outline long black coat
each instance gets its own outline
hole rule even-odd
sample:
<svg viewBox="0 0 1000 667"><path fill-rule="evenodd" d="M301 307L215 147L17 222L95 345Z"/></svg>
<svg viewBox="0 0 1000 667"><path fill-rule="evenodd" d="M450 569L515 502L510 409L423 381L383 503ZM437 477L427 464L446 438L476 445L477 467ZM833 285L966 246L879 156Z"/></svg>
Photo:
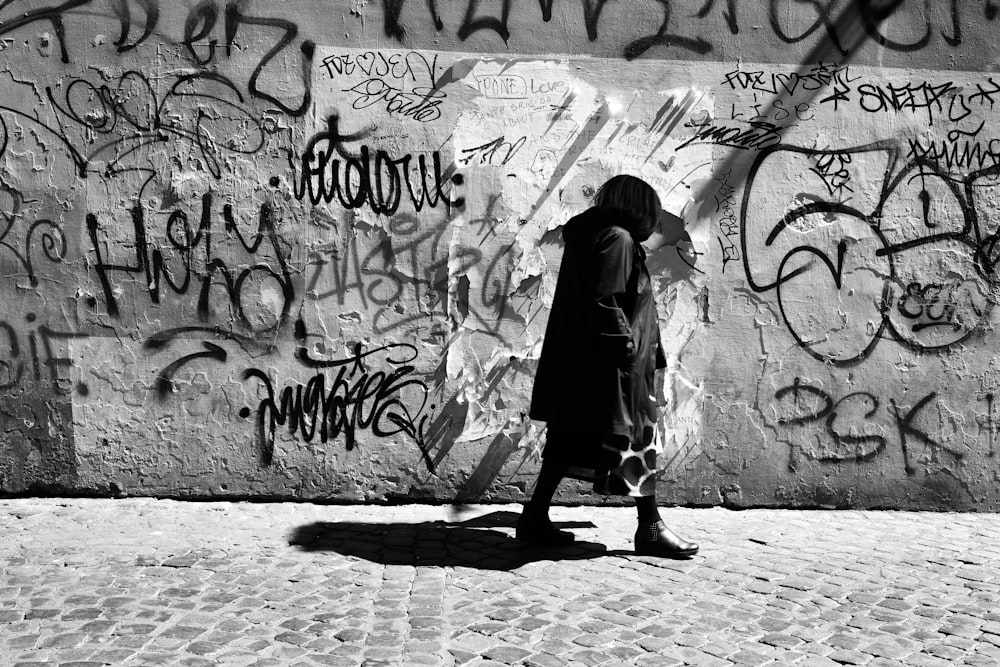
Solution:
<svg viewBox="0 0 1000 667"><path fill-rule="evenodd" d="M571 219L563 229L565 248L533 388L530 418L547 422L549 431L587 445L576 450L571 462L573 466L593 467L597 448L611 439L633 445L649 445L657 416L654 395L654 370L666 365L660 341L655 302L643 248L632 236L639 222L623 210L594 207Z"/></svg>

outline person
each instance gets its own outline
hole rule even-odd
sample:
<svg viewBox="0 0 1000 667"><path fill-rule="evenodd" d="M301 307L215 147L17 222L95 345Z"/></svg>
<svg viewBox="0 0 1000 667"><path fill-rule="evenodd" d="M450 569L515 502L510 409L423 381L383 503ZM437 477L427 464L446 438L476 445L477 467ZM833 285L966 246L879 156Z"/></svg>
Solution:
<svg viewBox="0 0 1000 667"><path fill-rule="evenodd" d="M548 517L549 506L560 481L567 476L591 481L597 494L635 497L638 522L635 538L636 553L666 557L688 557L698 552L698 545L678 537L661 521L656 500L656 447L653 441L657 414L654 373L667 365L660 338L655 301L642 243L652 235L663 212L658 195L647 182L629 175L617 175L606 182L595 195L590 209L568 221L563 230L565 247L533 387L529 417L548 423L541 469L532 494L517 522L515 536L519 541L535 545L558 546L573 542L573 533L556 529Z"/></svg>

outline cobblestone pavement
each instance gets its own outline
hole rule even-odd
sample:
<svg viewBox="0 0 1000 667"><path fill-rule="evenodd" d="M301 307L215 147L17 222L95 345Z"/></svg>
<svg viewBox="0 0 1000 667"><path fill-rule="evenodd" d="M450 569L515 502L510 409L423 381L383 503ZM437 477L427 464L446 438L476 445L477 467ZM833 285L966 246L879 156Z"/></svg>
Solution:
<svg viewBox="0 0 1000 667"><path fill-rule="evenodd" d="M523 548L511 538L519 506L474 506L457 515L445 506L376 507L298 504L192 503L157 500L0 499L0 665L100 665L602 665L1000 665L1000 515L880 512L665 509L664 518L681 534L702 544L698 557L677 561L635 556L630 550L634 520L631 508L554 508L553 519L579 536L576 546L557 552Z"/></svg>

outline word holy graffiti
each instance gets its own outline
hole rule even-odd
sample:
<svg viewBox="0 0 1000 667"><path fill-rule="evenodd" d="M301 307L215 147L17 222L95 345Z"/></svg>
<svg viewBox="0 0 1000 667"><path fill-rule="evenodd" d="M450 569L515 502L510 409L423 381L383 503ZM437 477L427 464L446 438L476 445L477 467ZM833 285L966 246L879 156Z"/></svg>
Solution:
<svg viewBox="0 0 1000 667"><path fill-rule="evenodd" d="M244 372L244 379L258 379L266 394L256 410L257 435L261 448L261 463L268 466L273 458L275 433L278 427L287 426L289 433L309 443L316 439L323 443L343 436L346 450L355 448L357 431L367 429L378 438L391 437L401 433L412 439L426 456L425 437L425 423L428 417L423 414L430 397L426 384L412 376L415 367L410 363L417 358L417 348L408 344L390 344L366 351L357 343L353 355L343 359L321 360L311 358L303 346L296 353L300 361L309 367L323 369L303 384L293 383L277 391L266 373L258 369L249 369ZM391 370L370 371L367 365L375 356L384 356L384 362ZM243 408L239 414L245 418L250 416L251 408ZM330 377L325 371L336 368L336 376ZM408 404L418 406L412 412Z"/></svg>
<svg viewBox="0 0 1000 667"><path fill-rule="evenodd" d="M297 174L293 158L289 154L289 161L293 174L294 195L301 201L307 197L312 204L329 203L337 199L346 209L357 209L367 204L376 213L390 215L396 212L403 199L403 185L414 209L419 212L425 204L433 208L442 202L447 206L462 207L465 199L450 200L443 191L445 181L442 171L439 151L432 152L432 183L428 184L428 166L424 155L418 155L416 170L411 167L413 156L409 153L401 157L390 156L385 150L376 150L373 156L368 146L361 146L357 154L349 152L344 143L358 141L365 133L341 134L338 115L334 114L327 119L327 128L310 138L301 155ZM461 175L455 175L451 180L457 184L461 183ZM414 170L420 182L416 187L413 182Z"/></svg>
<svg viewBox="0 0 1000 667"><path fill-rule="evenodd" d="M203 272L199 291L198 312L200 319L209 320L211 288L220 285L226 290L232 311L241 323L253 328L244 308L243 290L249 279L269 279L278 285L283 302L278 325L285 321L295 295L291 275L285 260L287 251L275 229L272 209L266 202L260 205L257 230L248 242L236 224L231 204L223 205L224 228L227 238L235 238L246 253L256 256L265 239L273 252L271 260L277 263L277 271L266 263L260 262L234 273L213 248L212 221L212 194L208 193L202 196L200 222L193 232L187 212L179 209L171 212L166 222L166 235L169 245L168 252L179 257L179 265L175 262L171 265L160 248L149 249L144 209L138 203L131 209L134 237L134 263L108 263L101 248L115 243L101 238L101 226L95 214L87 214L86 223L96 261L94 265L104 293L108 315L119 318L118 291L110 280L113 273L139 274L152 302L159 304L161 286L165 285L176 294L187 294L197 273L194 258L199 249L203 254Z"/></svg>

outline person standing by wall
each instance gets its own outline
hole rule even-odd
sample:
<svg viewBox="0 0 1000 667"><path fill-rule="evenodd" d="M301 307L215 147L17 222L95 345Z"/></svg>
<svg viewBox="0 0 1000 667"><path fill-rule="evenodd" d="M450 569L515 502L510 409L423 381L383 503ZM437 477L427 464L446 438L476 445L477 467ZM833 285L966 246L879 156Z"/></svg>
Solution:
<svg viewBox="0 0 1000 667"><path fill-rule="evenodd" d="M655 301L641 243L652 235L663 212L658 194L647 182L633 176L619 175L608 180L595 195L592 207L569 221L563 230L565 248L533 388L529 417L548 423L542 466L532 496L526 504L515 530L518 541L541 546L556 546L574 541L572 533L555 529L547 513L558 484L566 476L592 480L597 494L635 497L638 519L634 548L638 554L668 557L686 557L696 554L699 546L677 536L661 521L656 500L656 450L653 436L657 419L654 373L667 365L660 340Z"/></svg>

